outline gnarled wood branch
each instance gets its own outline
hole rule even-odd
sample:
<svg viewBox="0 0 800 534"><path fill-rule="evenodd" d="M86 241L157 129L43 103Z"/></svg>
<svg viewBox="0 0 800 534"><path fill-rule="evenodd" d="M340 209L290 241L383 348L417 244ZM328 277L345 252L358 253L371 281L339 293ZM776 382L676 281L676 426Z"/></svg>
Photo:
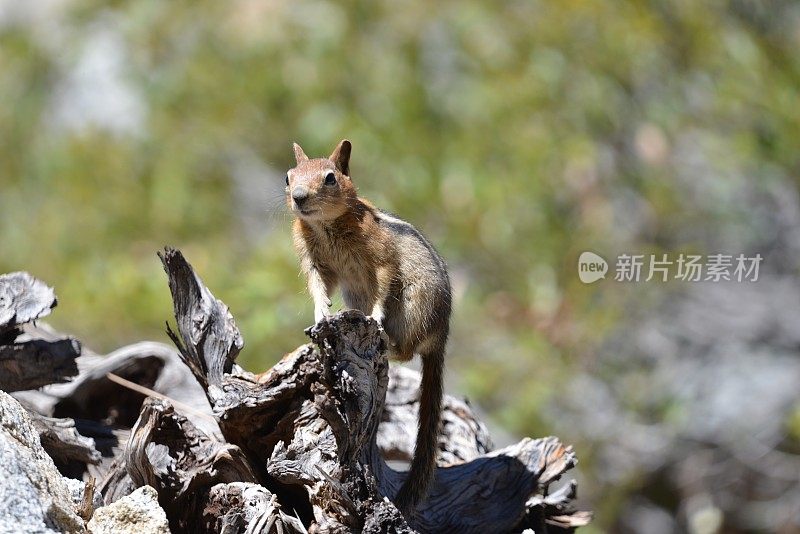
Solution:
<svg viewBox="0 0 800 534"><path fill-rule="evenodd" d="M250 466L238 447L220 442L212 439L199 430L185 417L175 411L168 401L148 398L143 405L140 416L131 432L124 454L125 470L136 488L146 485L154 487L158 491L160 504L166 511L173 530L177 532L193 531L201 518L211 486L221 483L234 482L255 482L255 477Z"/></svg>
<svg viewBox="0 0 800 534"><path fill-rule="evenodd" d="M217 393L216 388L221 382L223 373L230 372L234 361L243 345L243 340L239 331L227 306L215 298L178 251L167 248L159 256L168 274L169 285L173 298L175 316L183 339L182 344L168 326L168 333L178 348L186 364L212 397Z"/></svg>

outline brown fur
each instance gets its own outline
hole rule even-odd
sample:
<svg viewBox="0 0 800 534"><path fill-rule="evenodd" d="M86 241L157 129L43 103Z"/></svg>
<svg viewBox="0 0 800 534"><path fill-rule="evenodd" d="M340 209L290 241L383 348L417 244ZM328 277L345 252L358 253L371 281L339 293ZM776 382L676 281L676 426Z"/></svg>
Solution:
<svg viewBox="0 0 800 534"><path fill-rule="evenodd" d="M309 159L298 145L293 145L297 164L287 175L287 204L295 215L293 230L295 244L314 304L316 321L329 314L330 296L337 287L341 288L345 305L370 315L381 323L391 342L391 358L408 361L416 354L422 355L423 375L421 389L419 426L415 453L407 479L394 501L404 513L410 513L426 494L434 474L441 406L445 346L447 341L451 308L451 291L445 263L424 237L410 224L382 212L358 196L349 175L350 142L343 139L329 158ZM334 175L335 183L326 184L326 175Z"/></svg>

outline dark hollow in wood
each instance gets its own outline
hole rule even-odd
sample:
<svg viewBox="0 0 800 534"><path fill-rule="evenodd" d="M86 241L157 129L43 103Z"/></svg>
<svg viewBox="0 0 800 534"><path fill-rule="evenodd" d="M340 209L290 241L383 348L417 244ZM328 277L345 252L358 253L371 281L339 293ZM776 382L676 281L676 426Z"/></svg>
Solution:
<svg viewBox="0 0 800 534"><path fill-rule="evenodd" d="M145 395L119 385L108 378L109 372L118 375L193 408L193 413L205 412L203 418L195 418L196 426L208 434L219 435L219 429L213 418L204 392L172 346L154 342L139 342L121 348L105 356L97 356L86 350L77 360L79 373L71 382L47 386L40 390L18 392L13 395L30 410L49 417L71 418L79 434L94 440L96 449L103 455L99 464L92 464L73 459L65 461L55 458L57 467L66 476L87 481L93 476L98 482L98 487L108 499L103 482L109 469L124 449L131 428L138 418ZM29 337L59 338L59 334L26 325L24 334ZM112 496L110 503L127 493L123 492Z"/></svg>
<svg viewBox="0 0 800 534"><path fill-rule="evenodd" d="M101 460L101 454L96 448L94 440L79 433L74 420L67 418L56 418L46 417L34 412L29 412L34 426L39 434L41 443L46 452L58 463L65 463L75 461L84 464L98 464Z"/></svg>

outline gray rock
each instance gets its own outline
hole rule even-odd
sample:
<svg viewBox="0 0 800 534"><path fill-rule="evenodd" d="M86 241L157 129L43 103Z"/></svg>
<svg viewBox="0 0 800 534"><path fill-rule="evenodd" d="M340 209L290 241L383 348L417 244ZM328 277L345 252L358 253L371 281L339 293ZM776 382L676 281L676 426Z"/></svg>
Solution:
<svg viewBox="0 0 800 534"><path fill-rule="evenodd" d="M170 534L166 513L159 505L157 491L150 486L143 486L127 496L120 499L112 504L96 510L88 525L89 532L94 534Z"/></svg>
<svg viewBox="0 0 800 534"><path fill-rule="evenodd" d="M66 480L57 470L52 460L42 448L38 434L27 413L18 402L6 393L0 390L0 532L50 533L55 532L85 532L83 521L76 512Z"/></svg>

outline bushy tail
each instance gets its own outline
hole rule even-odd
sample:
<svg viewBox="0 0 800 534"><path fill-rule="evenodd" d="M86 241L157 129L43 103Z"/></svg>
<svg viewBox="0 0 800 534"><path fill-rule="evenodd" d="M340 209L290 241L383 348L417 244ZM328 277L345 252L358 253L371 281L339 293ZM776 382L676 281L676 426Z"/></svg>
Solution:
<svg viewBox="0 0 800 534"><path fill-rule="evenodd" d="M422 376L418 428L414 455L408 475L395 500L397 507L406 515L412 512L418 503L427 496L428 490L435 472L438 447L438 434L442 404L443 388L444 346L422 357Z"/></svg>

